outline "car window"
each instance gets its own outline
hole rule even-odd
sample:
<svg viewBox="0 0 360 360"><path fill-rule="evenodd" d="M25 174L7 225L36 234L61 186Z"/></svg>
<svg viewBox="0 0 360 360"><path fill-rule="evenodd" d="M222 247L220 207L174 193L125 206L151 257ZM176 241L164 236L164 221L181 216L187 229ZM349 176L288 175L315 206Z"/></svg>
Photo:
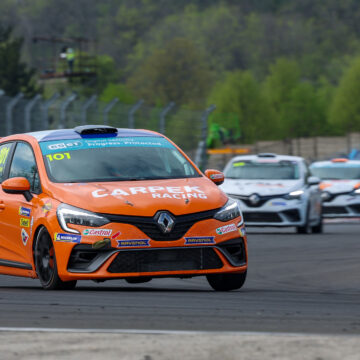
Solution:
<svg viewBox="0 0 360 360"><path fill-rule="evenodd" d="M87 182L141 180L169 179L197 177L201 176L192 165L172 144L162 137L115 137L113 138L90 138L77 141L71 140L62 140L42 142L40 144L49 177L53 182Z"/></svg>
<svg viewBox="0 0 360 360"><path fill-rule="evenodd" d="M235 160L225 171L225 177L229 178L238 179L257 180L261 179L272 180L294 180L300 178L300 171L298 162L294 161L280 160L282 161L273 160L269 161L269 160L254 161L250 160Z"/></svg>
<svg viewBox="0 0 360 360"><path fill-rule="evenodd" d="M27 143L19 142L16 146L15 152L13 158L11 165L9 174L9 178L16 177L23 177L27 178L30 183L30 188L32 192L36 193L40 193L41 191L40 181L35 158L33 152L31 148Z"/></svg>
<svg viewBox="0 0 360 360"><path fill-rule="evenodd" d="M334 164L330 164L322 166L311 166L311 173L316 176L323 180L355 180L360 179L360 164L350 164L336 163Z"/></svg>
<svg viewBox="0 0 360 360"><path fill-rule="evenodd" d="M10 150L12 145L12 143L7 143L5 144L0 146L0 182L2 182L4 180L6 164L7 164L9 157Z"/></svg>

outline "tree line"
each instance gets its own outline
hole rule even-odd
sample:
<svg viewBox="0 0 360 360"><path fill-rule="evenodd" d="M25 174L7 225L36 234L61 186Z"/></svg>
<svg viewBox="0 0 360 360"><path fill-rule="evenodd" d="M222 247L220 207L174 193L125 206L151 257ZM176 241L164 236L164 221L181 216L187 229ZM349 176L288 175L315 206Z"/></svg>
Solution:
<svg viewBox="0 0 360 360"><path fill-rule="evenodd" d="M34 75L30 69L36 65L36 50L31 38L37 35L72 37L82 36L98 40L99 82L84 85L73 83L67 85L85 94L97 92L102 100L107 101L115 96L130 104L142 97L149 105L164 106L172 100L186 109L200 109L214 103L218 109L211 115L210 122L231 131L237 140L246 143L258 140L282 139L290 137L343 134L348 131L360 131L360 106L357 101L360 90L360 5L358 0L299 0L295 1L277 0L140 0L19 0L1 0L0 5L0 22L3 30L0 34L0 63L4 72L0 75L0 88L5 87L6 67L13 61L1 45L17 40L18 53L24 38L21 57L28 65L28 71L19 72L19 88L27 87L20 81L33 83L27 91L30 95L34 90ZM6 34L9 25L13 27L13 35Z"/></svg>

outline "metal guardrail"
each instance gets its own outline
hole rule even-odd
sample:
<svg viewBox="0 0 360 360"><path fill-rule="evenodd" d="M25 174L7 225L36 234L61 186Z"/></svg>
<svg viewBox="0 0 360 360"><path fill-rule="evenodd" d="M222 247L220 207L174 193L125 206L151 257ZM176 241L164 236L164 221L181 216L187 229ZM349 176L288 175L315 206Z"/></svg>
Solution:
<svg viewBox="0 0 360 360"><path fill-rule="evenodd" d="M141 99L134 105L123 104L116 98L107 103L99 101L96 95L84 99L75 93L63 97L57 92L49 99L44 99L40 94L28 99L21 93L14 97L9 97L0 89L0 137L6 136L14 133L38 131L52 129L72 128L78 125L91 124L102 124L126 128L139 128L152 130L164 133L188 153L202 169L206 164L206 140L208 133L208 118L211 112L215 110L215 105L201 111L195 111L181 108L172 102L161 108L146 105Z"/></svg>

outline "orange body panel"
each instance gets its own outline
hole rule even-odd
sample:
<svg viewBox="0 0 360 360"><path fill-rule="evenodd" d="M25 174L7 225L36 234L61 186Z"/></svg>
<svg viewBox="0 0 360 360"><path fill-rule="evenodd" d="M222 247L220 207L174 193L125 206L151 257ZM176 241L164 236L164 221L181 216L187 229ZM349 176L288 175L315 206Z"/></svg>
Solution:
<svg viewBox="0 0 360 360"><path fill-rule="evenodd" d="M59 276L63 281L86 279L105 279L144 276L179 276L202 275L210 273L246 272L247 262L239 266L233 266L221 251L217 249L217 245L232 239L242 238L247 252L247 243L244 226L240 217L224 223L213 218L196 222L181 239L172 241L157 241L150 238L135 225L111 222L97 229L108 230L99 235L85 234L89 226L71 225L70 227L79 231L81 236L81 244L93 244L98 241L110 238L111 247L115 252L92 273L70 272L68 266L70 255L76 243L56 240L56 233L65 234L59 223L56 211L61 202L95 213L148 217L153 217L158 211L165 210L176 216L219 209L227 202L228 198L214 183L200 172L189 158L179 148L179 150L201 175L201 177L181 179L86 183L53 183L48 177L41 150L37 139L31 135L23 134L2 138L0 144L11 141L24 141L31 145L36 159L42 190L41 195L33 194L33 198L28 202L22 194L9 194L0 189L0 260L30 265L28 269L0 265L0 273L19 276L37 277L35 269L33 243L40 228L45 226L53 241ZM221 268L207 270L163 271L140 273L109 273L107 269L119 252L132 250L186 248L192 247L213 247L223 263ZM134 240L132 239L148 240L146 246L120 247L118 241ZM202 237L212 238L214 242L207 244L186 244L185 237L191 238ZM220 229L226 229L223 234Z"/></svg>

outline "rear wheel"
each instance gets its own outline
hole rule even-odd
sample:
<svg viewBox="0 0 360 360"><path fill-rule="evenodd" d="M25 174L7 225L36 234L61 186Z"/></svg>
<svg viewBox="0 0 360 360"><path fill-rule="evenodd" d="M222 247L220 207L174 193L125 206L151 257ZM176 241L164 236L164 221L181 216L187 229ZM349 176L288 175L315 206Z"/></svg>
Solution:
<svg viewBox="0 0 360 360"><path fill-rule="evenodd" d="M76 285L76 281L72 281L64 282L58 276L55 252L52 240L46 228L41 228L37 236L35 241L34 254L36 271L42 286L44 289L51 290L59 289L68 290L73 289Z"/></svg>
<svg viewBox="0 0 360 360"><path fill-rule="evenodd" d="M211 274L207 275L207 278L208 282L213 289L217 291L227 291L239 289L242 287L245 282L247 273L247 271L246 271L242 273L233 273L215 274Z"/></svg>

